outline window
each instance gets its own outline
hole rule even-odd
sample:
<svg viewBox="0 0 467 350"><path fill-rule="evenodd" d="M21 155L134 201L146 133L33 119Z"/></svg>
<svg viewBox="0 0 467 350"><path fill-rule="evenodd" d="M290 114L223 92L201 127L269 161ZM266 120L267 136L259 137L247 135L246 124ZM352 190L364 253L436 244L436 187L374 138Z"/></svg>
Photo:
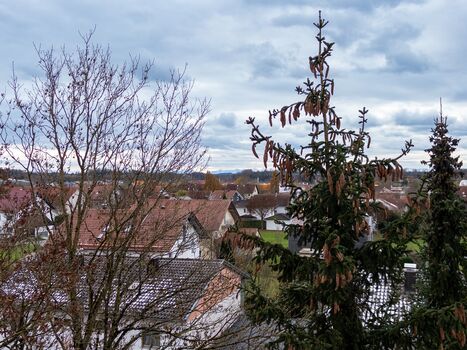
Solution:
<svg viewBox="0 0 467 350"><path fill-rule="evenodd" d="M100 233L100 234L95 238L99 241L103 240L105 237L105 236L108 232L109 228L109 224L108 224L106 225L105 225L102 229Z"/></svg>
<svg viewBox="0 0 467 350"><path fill-rule="evenodd" d="M161 344L160 334L158 332L152 331L148 331L143 333L142 338L142 347L145 349L156 349L160 348Z"/></svg>

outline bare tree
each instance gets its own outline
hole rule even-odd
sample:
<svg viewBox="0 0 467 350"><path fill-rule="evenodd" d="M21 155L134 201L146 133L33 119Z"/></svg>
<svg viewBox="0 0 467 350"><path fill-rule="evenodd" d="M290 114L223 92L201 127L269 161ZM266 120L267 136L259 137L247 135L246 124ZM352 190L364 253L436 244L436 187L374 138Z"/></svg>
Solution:
<svg viewBox="0 0 467 350"><path fill-rule="evenodd" d="M248 201L246 207L250 213L260 216L260 220L264 220L267 215L274 215L274 210L277 206L277 198L275 194L261 194L251 197Z"/></svg>
<svg viewBox="0 0 467 350"><path fill-rule="evenodd" d="M185 80L183 71L172 71L168 81L150 81L151 64L140 64L139 59L133 58L121 67L112 64L110 50L92 44L92 32L82 36L83 45L74 52L36 49L42 76L23 86L14 74L10 85L12 96L6 98L7 106L2 113L0 135L5 164L26 171L31 193L36 194L58 189L53 210L61 219L49 233L49 240L41 250L1 274L0 295L12 298L9 303L0 302L0 347L31 348L51 347L42 340L48 339L59 349L129 349L144 335L152 333L168 334L194 342L196 337L181 326L176 331L170 327L176 320L159 317L164 308L179 308L171 303L175 295L184 293L195 284L207 284L215 275L206 273L203 280L190 278L207 269L205 265L185 276L185 283L167 286L168 290L152 294L152 299L142 306L137 303L147 297L147 288L158 284L149 268L155 256L169 256L172 260L192 246L193 242L185 236L187 225L196 226L190 214L182 210L166 215L158 215L166 209L160 204L165 189L182 179L183 175L203 168L206 162L200 140L204 119L209 110L209 101L189 99L194 82ZM19 309L20 297L13 292L20 278L29 279L31 290L24 295L23 309ZM16 310L27 322L18 322L14 328L5 316L9 310ZM78 177L75 194L71 198L67 175L72 172ZM94 246L83 254L83 236L87 236ZM44 202L33 196L34 206L45 214ZM99 209L94 206L96 193L101 186L106 189L99 192ZM162 253L168 238L178 242ZM172 234L177 228L184 234L180 242ZM205 300L203 313L213 305ZM196 318L190 322L190 330L196 329ZM218 327L215 336L223 331ZM207 322L199 322L205 328ZM41 332L49 334L47 339Z"/></svg>

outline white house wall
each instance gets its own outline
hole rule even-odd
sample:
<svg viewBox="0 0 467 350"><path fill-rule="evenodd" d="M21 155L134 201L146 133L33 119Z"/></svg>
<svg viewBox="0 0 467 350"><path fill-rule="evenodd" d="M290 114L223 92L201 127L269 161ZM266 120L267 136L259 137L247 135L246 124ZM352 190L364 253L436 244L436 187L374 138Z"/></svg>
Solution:
<svg viewBox="0 0 467 350"><path fill-rule="evenodd" d="M182 233L174 244L170 252L168 257L185 258L193 259L201 257L201 248L199 236L193 225L187 223L186 233L184 238Z"/></svg>
<svg viewBox="0 0 467 350"><path fill-rule="evenodd" d="M283 230L283 225L281 224L275 223L275 221L273 220L266 220L266 229L269 230ZM284 223L288 223L287 221Z"/></svg>

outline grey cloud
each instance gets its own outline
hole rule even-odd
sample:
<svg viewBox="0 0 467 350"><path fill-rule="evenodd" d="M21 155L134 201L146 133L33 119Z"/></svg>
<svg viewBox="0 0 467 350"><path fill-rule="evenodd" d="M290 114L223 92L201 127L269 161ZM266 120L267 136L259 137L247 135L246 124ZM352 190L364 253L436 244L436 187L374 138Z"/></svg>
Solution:
<svg viewBox="0 0 467 350"><path fill-rule="evenodd" d="M221 113L221 114L214 118L210 120L209 124L211 125L215 125L216 127L231 128L235 127L236 123L236 120L239 118L233 113Z"/></svg>
<svg viewBox="0 0 467 350"><path fill-rule="evenodd" d="M446 93L445 96L449 97L455 101L467 101L467 87L463 84L459 84L459 85L454 87L453 91L447 91L447 95ZM460 81L467 81L467 74L466 74L456 77Z"/></svg>
<svg viewBox="0 0 467 350"><path fill-rule="evenodd" d="M311 4L317 8L327 8L331 7L337 9L355 9L359 11L366 12L370 12L376 8L385 6L390 7L394 7L398 5L403 2L407 2L420 3L424 1L422 0L375 0L356 1L354 0L335 0L331 2L327 0L316 0ZM294 0L285 2L281 0L251 0L246 2L248 4L262 5L269 4L284 6L297 6L310 5L310 0Z"/></svg>
<svg viewBox="0 0 467 350"><path fill-rule="evenodd" d="M449 116L448 114L447 118L448 128L450 134L455 137L461 138L461 145L467 145L467 116L464 116L464 118L457 118L454 116Z"/></svg>
<svg viewBox="0 0 467 350"><path fill-rule="evenodd" d="M405 72L414 73L422 73L427 71L431 67L426 60L413 52L410 49L406 48L401 50L397 49L393 49L385 53L388 63L388 67L387 69L395 73L401 73Z"/></svg>
<svg viewBox="0 0 467 350"><path fill-rule="evenodd" d="M264 78L270 78L278 75L287 69L287 61L283 54L276 49L270 42L263 42L263 43L247 45L239 49L238 54L245 56L249 60L251 79Z"/></svg>
<svg viewBox="0 0 467 350"><path fill-rule="evenodd" d="M149 72L148 77L148 81L170 81L172 77L172 74L184 73L184 79L187 81L192 80L192 76L191 78L188 71L184 71L184 67L177 67L167 66L163 64L157 64L157 61L153 66Z"/></svg>
<svg viewBox="0 0 467 350"><path fill-rule="evenodd" d="M226 112L213 116L208 116L207 122L203 134L203 145L209 148L216 149L238 149L242 147L241 144L242 141L247 141L249 135L247 126L239 122L239 117L234 113Z"/></svg>
<svg viewBox="0 0 467 350"><path fill-rule="evenodd" d="M424 113L413 112L408 110L402 110L393 115L392 119L394 124L403 126L407 126L412 132L421 133L429 133L434 124L434 121L438 114L434 109L432 112Z"/></svg>
<svg viewBox="0 0 467 350"><path fill-rule="evenodd" d="M419 37L421 33L421 29L414 26L408 23L394 23L394 25L388 28L387 26L378 29L376 33L367 34L369 38L368 42L364 39L360 44L357 53L357 61L358 55L377 54L385 54L387 66L383 70L395 73L421 73L426 71L431 68L427 58L417 53L410 43ZM361 68L366 69L363 65Z"/></svg>
<svg viewBox="0 0 467 350"><path fill-rule="evenodd" d="M215 135L207 133L204 134L202 144L209 149L232 150L234 150L242 148L241 144L238 142L239 138L237 137L231 137L233 136L228 137L224 134L225 135L218 135L220 134ZM233 154L229 154L228 157L233 157ZM246 141L248 137L244 137Z"/></svg>

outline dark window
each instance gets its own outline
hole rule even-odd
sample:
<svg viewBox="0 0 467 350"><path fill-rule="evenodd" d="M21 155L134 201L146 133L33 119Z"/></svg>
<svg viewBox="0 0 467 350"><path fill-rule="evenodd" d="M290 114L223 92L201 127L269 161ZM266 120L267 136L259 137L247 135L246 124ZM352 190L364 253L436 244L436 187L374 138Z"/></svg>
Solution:
<svg viewBox="0 0 467 350"><path fill-rule="evenodd" d="M161 343L160 340L160 335L158 332L148 331L149 332L144 332L142 336L142 347L145 349L156 349L160 348Z"/></svg>

